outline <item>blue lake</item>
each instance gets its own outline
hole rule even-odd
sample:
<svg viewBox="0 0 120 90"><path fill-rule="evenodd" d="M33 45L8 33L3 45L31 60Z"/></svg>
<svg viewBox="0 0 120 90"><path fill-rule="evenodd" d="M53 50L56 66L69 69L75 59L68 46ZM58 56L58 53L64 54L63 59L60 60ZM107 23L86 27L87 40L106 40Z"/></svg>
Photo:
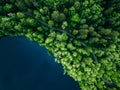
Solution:
<svg viewBox="0 0 120 90"><path fill-rule="evenodd" d="M56 63L53 56L51 55L50 57L47 53L47 50L43 47L39 46L37 43L33 42L32 42L28 39L24 37L5 37L1 39L0 40L0 90L79 90L79 86L77 82L75 82L72 78L67 75L62 74L64 73L61 64Z"/></svg>

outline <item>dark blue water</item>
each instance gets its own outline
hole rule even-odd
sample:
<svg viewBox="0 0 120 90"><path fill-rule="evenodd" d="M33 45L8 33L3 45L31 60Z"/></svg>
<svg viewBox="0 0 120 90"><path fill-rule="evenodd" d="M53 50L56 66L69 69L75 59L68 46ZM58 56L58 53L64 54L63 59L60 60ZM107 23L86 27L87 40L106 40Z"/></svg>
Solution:
<svg viewBox="0 0 120 90"><path fill-rule="evenodd" d="M36 43L31 42L31 41L24 37L5 37L0 40L0 90L79 90L79 87L77 82L76 82L71 78L67 75L64 75L63 72L62 66L54 61L54 57L47 54L47 50L43 47L40 46Z"/></svg>

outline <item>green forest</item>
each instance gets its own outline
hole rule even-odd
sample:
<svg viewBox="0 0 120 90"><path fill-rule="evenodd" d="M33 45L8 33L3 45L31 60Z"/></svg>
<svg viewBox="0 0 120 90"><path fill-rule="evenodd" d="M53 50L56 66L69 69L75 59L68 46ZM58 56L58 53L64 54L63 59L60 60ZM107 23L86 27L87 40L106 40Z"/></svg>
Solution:
<svg viewBox="0 0 120 90"><path fill-rule="evenodd" d="M81 90L120 90L120 0L0 0L0 38L7 36L13 37L14 36L24 36L30 39L31 41L36 42L41 46L43 46L47 48L49 54L51 55L53 54L57 62L58 63L62 64L63 69L65 74L67 74L71 77L77 82L78 82Z"/></svg>

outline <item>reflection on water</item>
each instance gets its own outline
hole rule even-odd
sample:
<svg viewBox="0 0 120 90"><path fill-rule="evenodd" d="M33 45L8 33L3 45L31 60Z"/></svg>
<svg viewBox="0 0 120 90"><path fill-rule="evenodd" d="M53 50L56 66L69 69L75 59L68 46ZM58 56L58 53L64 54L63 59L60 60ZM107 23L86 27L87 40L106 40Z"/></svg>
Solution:
<svg viewBox="0 0 120 90"><path fill-rule="evenodd" d="M68 76L63 74L64 73L61 65L56 63L53 56L49 56L47 53L47 51L44 47L40 47L37 43L34 43L24 37L5 37L0 40L0 90L79 90L79 88L78 83Z"/></svg>

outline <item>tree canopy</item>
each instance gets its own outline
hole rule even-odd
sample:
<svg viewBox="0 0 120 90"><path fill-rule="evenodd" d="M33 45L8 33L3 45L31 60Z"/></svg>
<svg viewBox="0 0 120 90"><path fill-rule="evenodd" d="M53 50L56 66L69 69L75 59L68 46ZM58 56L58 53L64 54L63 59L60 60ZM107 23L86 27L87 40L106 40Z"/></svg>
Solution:
<svg viewBox="0 0 120 90"><path fill-rule="evenodd" d="M48 50L49 53L53 54L57 62L62 64L65 73L66 73L79 83L81 89L84 90L120 90L120 0L64 0L0 0L0 38L7 36L25 36L34 42L38 42L41 46L45 46Z"/></svg>

